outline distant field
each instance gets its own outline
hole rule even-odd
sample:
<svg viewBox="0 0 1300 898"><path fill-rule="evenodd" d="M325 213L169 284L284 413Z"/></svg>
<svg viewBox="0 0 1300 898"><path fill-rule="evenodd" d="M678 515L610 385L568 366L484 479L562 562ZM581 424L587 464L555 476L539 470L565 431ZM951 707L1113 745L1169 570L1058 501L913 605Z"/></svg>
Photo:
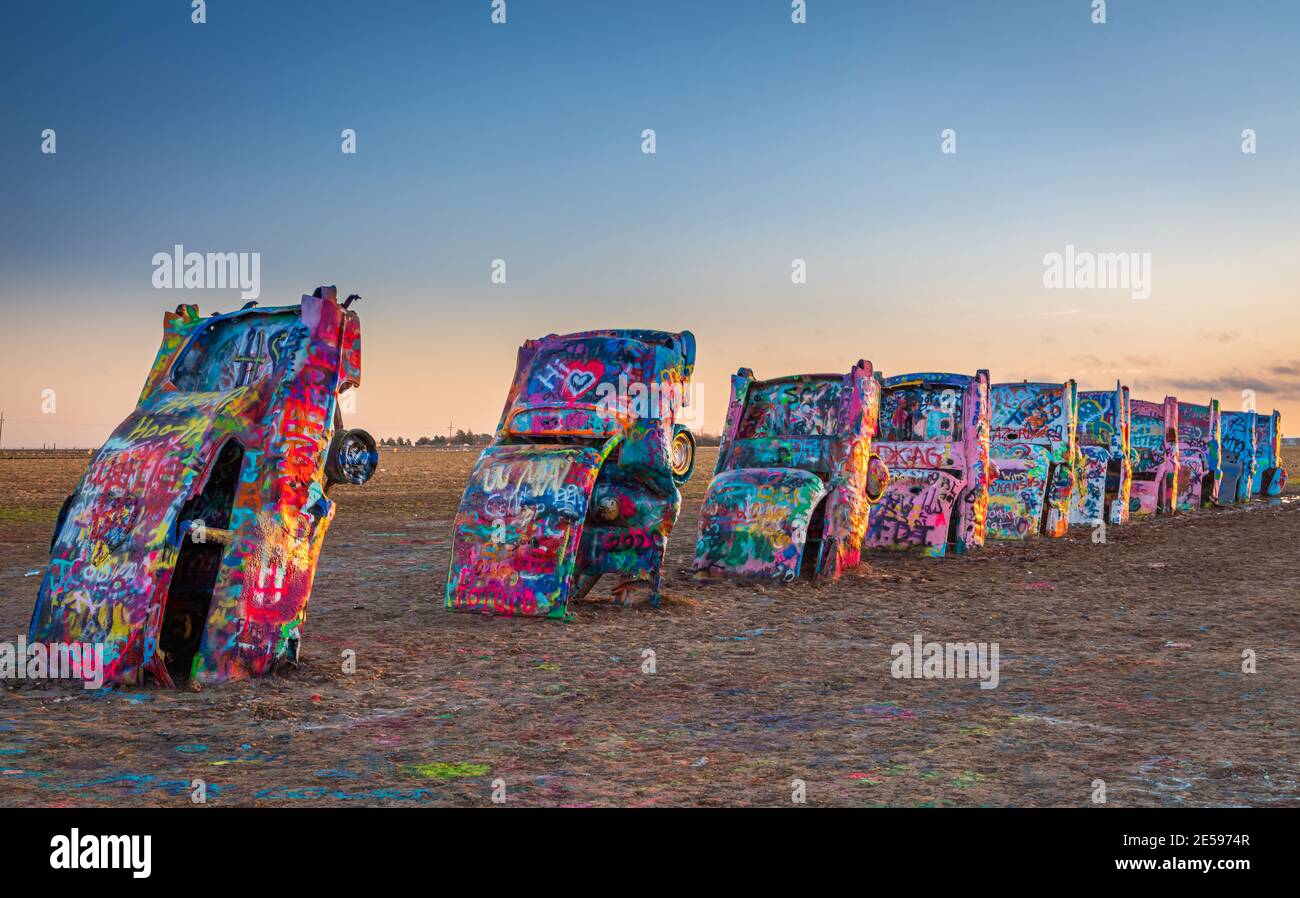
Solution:
<svg viewBox="0 0 1300 898"><path fill-rule="evenodd" d="M11 685L0 692L0 805L189 805L189 782L204 778L210 804L488 804L493 780L505 780L510 801L530 805L790 805L791 779L804 780L810 805L1087 805L1099 778L1112 805L1300 805L1296 706L1300 706L1300 501L1294 484L1285 500L1109 528L1105 545L1093 544L1088 528L1061 540L993 545L969 557L931 560L887 555L833 584L780 586L701 585L687 579L698 512L716 450L704 449L672 539L666 602L659 610L610 605L603 594L579 605L571 624L447 614L439 604L449 559L450 524L476 451L385 450L371 485L337 490L339 511L322 556L299 669L264 681L182 692L135 688L98 694L54 686ZM56 510L81 473L86 457L19 457L0 455L0 640L13 641L26 629L38 583ZM999 688L981 691L974 681L892 679L890 646L916 634L928 640L999 642L1001 671ZM343 650L357 651L358 673L341 672ZM1286 449L1288 464L1300 485L1300 448ZM657 673L641 673L643 649L655 651ZM1241 672L1245 649L1257 653L1258 673Z"/></svg>

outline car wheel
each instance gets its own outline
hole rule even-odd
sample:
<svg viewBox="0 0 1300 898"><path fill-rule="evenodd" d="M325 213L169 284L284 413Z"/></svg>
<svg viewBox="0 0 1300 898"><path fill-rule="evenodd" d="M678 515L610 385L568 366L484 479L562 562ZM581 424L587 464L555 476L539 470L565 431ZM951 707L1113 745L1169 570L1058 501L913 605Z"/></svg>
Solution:
<svg viewBox="0 0 1300 898"><path fill-rule="evenodd" d="M695 461L696 442L689 429L682 425L676 425L672 439L670 456L672 475L677 484L685 484L692 477Z"/></svg>
<svg viewBox="0 0 1300 898"><path fill-rule="evenodd" d="M888 487L890 480L890 474L887 464L877 455L872 454L869 458L867 468L867 482L865 491L868 502L873 504L879 501Z"/></svg>
<svg viewBox="0 0 1300 898"><path fill-rule="evenodd" d="M378 451L376 442L368 432L358 429L346 430L336 430L328 449L325 466L326 479L331 484L337 483L364 484L369 480L378 466Z"/></svg>

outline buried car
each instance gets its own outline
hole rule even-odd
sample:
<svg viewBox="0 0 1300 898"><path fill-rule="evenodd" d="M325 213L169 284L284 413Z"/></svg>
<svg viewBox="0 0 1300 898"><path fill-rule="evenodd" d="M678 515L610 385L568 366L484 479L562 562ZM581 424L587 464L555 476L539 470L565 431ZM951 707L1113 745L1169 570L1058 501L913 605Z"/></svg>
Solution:
<svg viewBox="0 0 1300 898"><path fill-rule="evenodd" d="M280 661L296 661L319 552L336 507L326 493L334 483L365 483L377 466L376 446L368 433L342 429L338 393L360 384L360 323L348 300L340 305L334 287L323 287L294 306L258 308L251 302L238 312L201 317L193 304L164 315L164 338L135 409L98 451L59 514L29 633L32 642L103 644L105 682L140 683L147 676L164 685L211 682L266 674Z"/></svg>
<svg viewBox="0 0 1300 898"><path fill-rule="evenodd" d="M605 572L621 576L614 592L624 597L633 586L647 586L651 601L657 604L664 552L680 508L680 485L688 480L694 467L694 437L675 418L689 399L687 391L695 360L694 335L646 330L597 330L526 341L518 352L516 369L494 438L475 463L455 520L451 563L445 587L445 606L452 610L500 615L567 617L568 602L587 593Z"/></svg>
<svg viewBox="0 0 1300 898"><path fill-rule="evenodd" d="M1253 411L1225 411L1220 414L1221 430L1221 461L1222 477L1218 497L1219 504L1249 502L1256 464L1256 423L1257 413Z"/></svg>
<svg viewBox="0 0 1300 898"><path fill-rule="evenodd" d="M1280 411L1274 410L1271 415L1257 414L1255 430L1256 434L1256 447L1255 468L1251 483L1251 494L1267 497L1276 497L1280 495L1287 481L1287 472L1282 465L1281 446Z"/></svg>
<svg viewBox="0 0 1300 898"><path fill-rule="evenodd" d="M1176 398L1167 396L1162 403L1133 399L1130 404L1130 456L1132 464L1132 484L1130 496L1131 517L1143 517L1159 513L1172 513L1175 509L1179 463L1178 442L1178 404Z"/></svg>
<svg viewBox="0 0 1300 898"><path fill-rule="evenodd" d="M1130 412L1129 389L1117 382L1114 390L1079 392L1077 432L1083 470L1071 510L1070 523L1093 525L1100 523L1123 524L1129 520L1130 510L1129 506L1132 478L1130 451Z"/></svg>
<svg viewBox="0 0 1300 898"><path fill-rule="evenodd" d="M883 380L878 428L873 448L888 467L890 481L871 513L866 544L873 548L903 549L916 548L931 556L960 553L983 545L990 476L989 371L981 369L975 376L935 373L898 375Z"/></svg>
<svg viewBox="0 0 1300 898"><path fill-rule="evenodd" d="M1178 402L1179 469L1178 476L1177 509L1182 512L1193 512L1217 502L1222 481L1221 458L1221 423L1218 399L1211 399L1207 405Z"/></svg>
<svg viewBox="0 0 1300 898"><path fill-rule="evenodd" d="M993 385L990 390L991 416L990 456L995 473L989 487L987 537L996 539L1022 539L1035 533L1059 538L1068 532L1070 507L1080 462L1076 442L1077 386L1073 379L1060 383L1009 383Z"/></svg>
<svg viewBox="0 0 1300 898"><path fill-rule="evenodd" d="M859 360L847 374L799 375L759 381L744 367L732 379L731 397L714 476L703 502L693 572L698 579L724 575L792 580L804 572L817 579L833 579L859 564L871 503L879 498L889 475L883 463L870 453L879 410L880 384L869 361Z"/></svg>

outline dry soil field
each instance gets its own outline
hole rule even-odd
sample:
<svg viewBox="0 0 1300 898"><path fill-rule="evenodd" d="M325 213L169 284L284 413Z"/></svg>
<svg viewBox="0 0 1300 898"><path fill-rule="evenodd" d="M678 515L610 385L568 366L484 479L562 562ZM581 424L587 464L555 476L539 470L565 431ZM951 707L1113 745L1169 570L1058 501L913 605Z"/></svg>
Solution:
<svg viewBox="0 0 1300 898"><path fill-rule="evenodd" d="M151 688L90 692L56 685L28 684L0 687L0 805L190 805L190 783L202 778L210 805L489 805L495 780L505 781L507 803L525 805L791 805L792 779L805 781L808 805L1090 805L1094 780L1104 780L1109 805L1300 805L1300 570L1300 497L1110 529L1100 546L1086 528L1064 540L995 545L963 559L879 558L839 582L819 587L699 585L687 579L698 509L714 456L704 449L672 541L666 604L657 610L583 601L570 623L447 614L439 602L448 563L450 523L474 453L387 450L372 484L335 493L340 508L321 560L298 669L265 681L181 693ZM0 641L25 633L46 549L57 507L80 474L84 458L0 458ZM1001 665L999 688L982 691L974 680L895 680L890 675L890 646L917 634L928 640L998 642ZM343 650L357 651L358 672L342 672ZM1257 673L1242 673L1245 649L1257 652ZM654 650L657 673L642 673L644 649Z"/></svg>

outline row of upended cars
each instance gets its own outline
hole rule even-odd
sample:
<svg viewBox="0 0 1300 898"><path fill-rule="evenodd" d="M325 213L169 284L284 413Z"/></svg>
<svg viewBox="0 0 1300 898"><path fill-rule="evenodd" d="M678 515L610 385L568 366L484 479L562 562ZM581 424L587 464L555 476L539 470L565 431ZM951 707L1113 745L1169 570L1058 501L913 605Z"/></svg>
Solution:
<svg viewBox="0 0 1300 898"><path fill-rule="evenodd" d="M165 315L164 338L135 410L100 448L60 512L29 633L32 642L104 645L104 682L204 683L263 674L297 658L316 562L333 513L332 486L367 482L379 463L374 438L342 426L338 394L360 385L360 320L331 286L288 306L201 317L193 305ZM1073 382L991 384L988 373L880 375L862 359L843 374L804 374L761 380L744 367L735 374L713 477L700 512L692 576L790 580L835 578L859 563L864 550L909 549L931 555L964 552L991 540L1064 535L1072 524L1099 526L1282 492L1279 415L1221 411L1218 405L1130 400L1127 388L1081 393ZM695 437L680 420L691 404L696 342L690 332L610 329L525 341L493 440L476 461L456 516L444 601L448 610L560 618L607 573L617 597L640 591L657 603L666 548L695 460Z"/></svg>

